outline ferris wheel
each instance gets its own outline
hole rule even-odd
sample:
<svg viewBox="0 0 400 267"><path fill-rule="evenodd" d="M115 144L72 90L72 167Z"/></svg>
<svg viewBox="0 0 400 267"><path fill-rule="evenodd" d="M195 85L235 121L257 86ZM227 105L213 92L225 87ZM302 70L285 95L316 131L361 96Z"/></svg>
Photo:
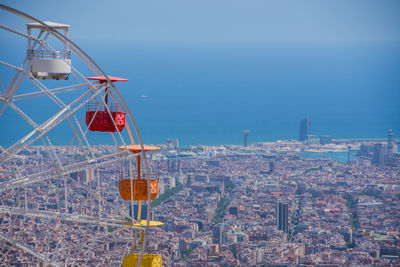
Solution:
<svg viewBox="0 0 400 267"><path fill-rule="evenodd" d="M69 25L52 22L43 22L13 8L0 4L0 39L4 41L0 50L0 241L0 262L18 263L31 265L78 266L86 265L97 266L161 266L161 256L150 250L148 243L150 227L162 226L162 222L151 221L151 203L158 194L158 181L153 178L150 165L146 158L146 153L160 148L143 144L133 116L114 83L128 80L107 75L85 52L69 39Z"/></svg>

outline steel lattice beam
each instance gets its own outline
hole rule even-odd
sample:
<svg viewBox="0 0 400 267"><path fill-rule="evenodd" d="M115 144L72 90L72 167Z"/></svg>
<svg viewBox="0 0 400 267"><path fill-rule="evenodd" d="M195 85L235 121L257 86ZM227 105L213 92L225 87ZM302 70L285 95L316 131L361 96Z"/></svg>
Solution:
<svg viewBox="0 0 400 267"><path fill-rule="evenodd" d="M37 258L43 262L50 265L51 266L61 267L63 265L60 265L50 260L50 259L43 255L39 253L34 251L28 247L21 243L17 241L7 237L5 235L1 234L0 235L0 240L9 243L17 248L18 248L31 255Z"/></svg>
<svg viewBox="0 0 400 267"><path fill-rule="evenodd" d="M30 217L37 217L41 218L59 220L64 221L81 223L86 224L93 224L102 226L121 227L133 228L139 230L144 230L140 227L124 225L123 223L126 223L126 221L122 220L102 218L100 219L97 217L82 215L69 214L60 212L47 211L39 210L26 210L22 208L2 206L0 206L0 214L19 215Z"/></svg>

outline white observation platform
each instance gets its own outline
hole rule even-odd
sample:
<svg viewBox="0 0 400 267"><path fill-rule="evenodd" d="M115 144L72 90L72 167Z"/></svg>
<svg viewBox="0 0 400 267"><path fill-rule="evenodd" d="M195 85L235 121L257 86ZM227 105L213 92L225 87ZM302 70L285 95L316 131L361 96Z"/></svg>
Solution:
<svg viewBox="0 0 400 267"><path fill-rule="evenodd" d="M32 36L32 30L36 29L40 31L40 32L36 40L28 37L28 47L27 54L29 62L29 65L28 69L35 78L40 79L51 79L60 80L62 79L66 80L71 72L71 54L68 43L64 40L59 39L64 46L59 50L56 50L49 45L46 46L47 40L51 34L47 27L39 23L26 23L28 36ZM68 38L69 25L52 22L43 22ZM37 41L38 38L41 41Z"/></svg>

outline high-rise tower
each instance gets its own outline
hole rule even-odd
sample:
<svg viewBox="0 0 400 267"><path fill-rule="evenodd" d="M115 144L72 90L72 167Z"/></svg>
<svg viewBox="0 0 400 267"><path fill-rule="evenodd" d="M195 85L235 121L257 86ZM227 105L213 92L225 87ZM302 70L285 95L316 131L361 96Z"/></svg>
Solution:
<svg viewBox="0 0 400 267"><path fill-rule="evenodd" d="M386 144L380 143L378 143L374 145L374 147L373 158L372 163L379 166L383 166L384 164L385 155L387 152L387 148Z"/></svg>
<svg viewBox="0 0 400 267"><path fill-rule="evenodd" d="M287 233L288 233L288 203L284 202L277 202L276 207L276 224L277 230L281 230Z"/></svg>
<svg viewBox="0 0 400 267"><path fill-rule="evenodd" d="M214 226L212 230L212 240L214 244L219 244L221 247L224 242L224 226L222 223Z"/></svg>
<svg viewBox="0 0 400 267"><path fill-rule="evenodd" d="M305 118L301 121L299 131L299 141L303 141L307 140L308 136L309 134L310 136L310 120L309 118Z"/></svg>
<svg viewBox="0 0 400 267"><path fill-rule="evenodd" d="M387 152L388 154L392 154L394 152L393 149L393 144L392 140L393 132L391 128L388 132L388 137Z"/></svg>
<svg viewBox="0 0 400 267"><path fill-rule="evenodd" d="M348 148L348 158L347 162L350 163L351 157L351 146L346 147Z"/></svg>
<svg viewBox="0 0 400 267"><path fill-rule="evenodd" d="M243 131L244 137L244 147L247 147L248 143L248 136L250 133L250 131L249 130L245 130Z"/></svg>

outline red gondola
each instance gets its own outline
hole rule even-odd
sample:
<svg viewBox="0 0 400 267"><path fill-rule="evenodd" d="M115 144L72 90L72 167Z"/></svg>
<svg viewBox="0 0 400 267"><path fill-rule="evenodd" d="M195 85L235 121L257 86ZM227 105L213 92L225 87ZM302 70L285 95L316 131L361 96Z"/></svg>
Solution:
<svg viewBox="0 0 400 267"><path fill-rule="evenodd" d="M86 124L89 128L90 131L113 132L122 131L125 126L126 122L126 114L123 106L118 104L108 103L108 86L105 90L105 104L93 101L87 104L86 117ZM96 76L94 77L88 77L87 80L96 80L103 84L108 80L103 76ZM127 79L110 76L107 77L113 82L118 81L128 81Z"/></svg>

